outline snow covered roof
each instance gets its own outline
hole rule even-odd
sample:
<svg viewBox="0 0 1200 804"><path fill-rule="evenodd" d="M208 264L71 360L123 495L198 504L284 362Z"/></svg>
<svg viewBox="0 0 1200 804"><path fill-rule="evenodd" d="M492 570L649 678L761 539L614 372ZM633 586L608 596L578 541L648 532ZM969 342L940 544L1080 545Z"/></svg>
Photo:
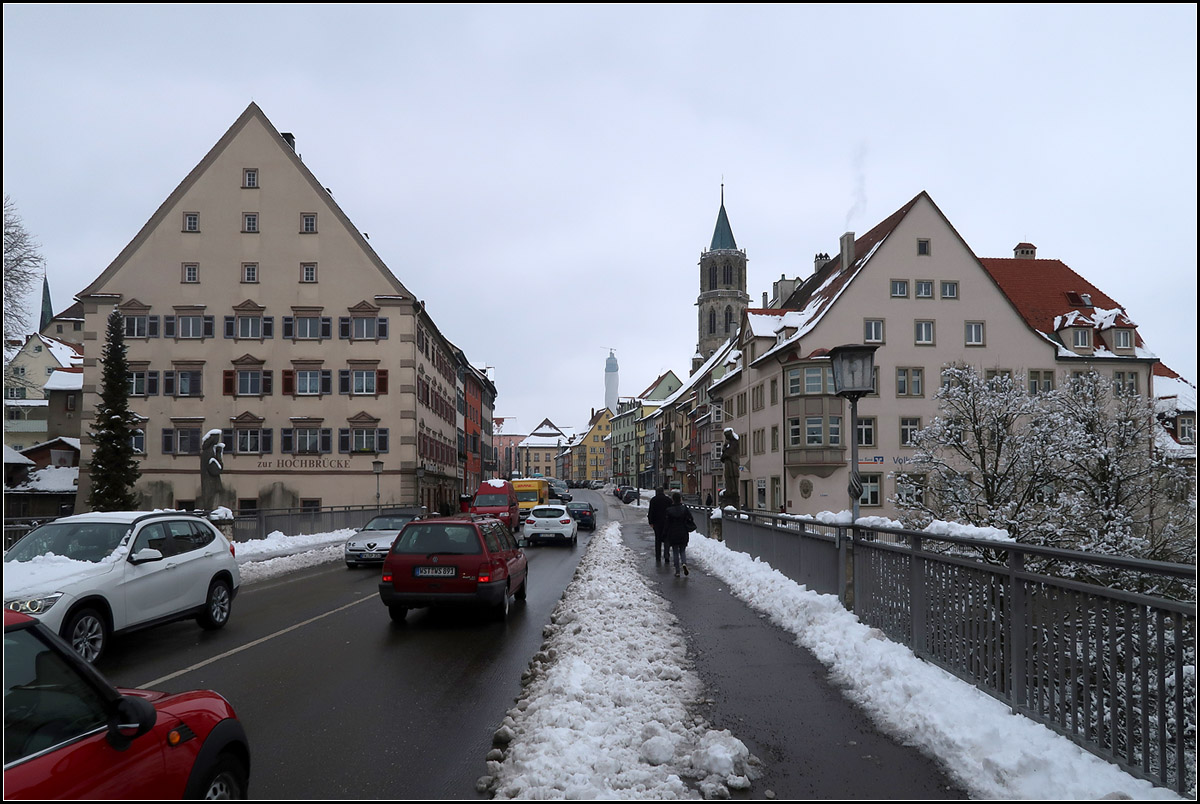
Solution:
<svg viewBox="0 0 1200 804"><path fill-rule="evenodd" d="M73 367L55 369L42 388L46 391L81 391L83 386L83 367Z"/></svg>
<svg viewBox="0 0 1200 804"><path fill-rule="evenodd" d="M22 450L22 453L30 451L59 443L66 447L75 449L77 452L81 447L81 439L69 437L57 437L47 441L35 444Z"/></svg>
<svg viewBox="0 0 1200 804"><path fill-rule="evenodd" d="M83 355L80 349L64 341L39 334L35 336L41 340L50 354L63 368L82 367Z"/></svg>
<svg viewBox="0 0 1200 804"><path fill-rule="evenodd" d="M42 469L30 472L28 481L5 490L9 492L72 493L76 492L80 467L47 467Z"/></svg>
<svg viewBox="0 0 1200 804"><path fill-rule="evenodd" d="M33 461L5 444L3 447L3 463L6 465L25 465L30 466L35 465Z"/></svg>

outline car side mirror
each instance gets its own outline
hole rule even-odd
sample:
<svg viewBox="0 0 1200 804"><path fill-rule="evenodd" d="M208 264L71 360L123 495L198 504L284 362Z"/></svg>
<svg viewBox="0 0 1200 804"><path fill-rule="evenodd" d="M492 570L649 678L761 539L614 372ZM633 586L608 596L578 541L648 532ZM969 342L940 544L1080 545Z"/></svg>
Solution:
<svg viewBox="0 0 1200 804"><path fill-rule="evenodd" d="M109 744L117 751L125 751L134 739L149 732L156 724L158 712L150 702L143 698L132 696L122 696L109 718L106 738Z"/></svg>
<svg viewBox="0 0 1200 804"><path fill-rule="evenodd" d="M161 560L164 558L162 552L156 549L147 547L140 550L133 554L130 558L132 563L137 564Z"/></svg>

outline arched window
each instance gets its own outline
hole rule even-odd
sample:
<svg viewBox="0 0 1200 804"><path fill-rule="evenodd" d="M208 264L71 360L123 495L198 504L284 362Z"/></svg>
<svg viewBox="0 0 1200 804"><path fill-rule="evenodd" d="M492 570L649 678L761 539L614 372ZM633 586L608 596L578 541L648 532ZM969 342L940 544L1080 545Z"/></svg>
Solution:
<svg viewBox="0 0 1200 804"><path fill-rule="evenodd" d="M733 312L731 307L727 306L725 310L725 328L724 330L726 335L730 334L732 330L733 318Z"/></svg>
<svg viewBox="0 0 1200 804"><path fill-rule="evenodd" d="M717 286L717 268L715 264L710 264L709 273L709 290L715 290Z"/></svg>
<svg viewBox="0 0 1200 804"><path fill-rule="evenodd" d="M716 333L716 320L715 309L710 309L709 314L709 318L708 331L710 335ZM715 271L715 267L713 270Z"/></svg>
<svg viewBox="0 0 1200 804"><path fill-rule="evenodd" d="M724 265L723 276L723 283L727 286L733 284L733 268L731 263L727 263Z"/></svg>

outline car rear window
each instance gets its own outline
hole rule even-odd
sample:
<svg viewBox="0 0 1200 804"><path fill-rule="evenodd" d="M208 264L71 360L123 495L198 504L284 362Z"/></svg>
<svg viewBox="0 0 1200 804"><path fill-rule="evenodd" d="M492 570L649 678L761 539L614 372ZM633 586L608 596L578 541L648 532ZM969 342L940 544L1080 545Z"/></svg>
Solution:
<svg viewBox="0 0 1200 804"><path fill-rule="evenodd" d="M509 503L509 496L502 494L482 494L475 497L474 505L478 507L506 507Z"/></svg>
<svg viewBox="0 0 1200 804"><path fill-rule="evenodd" d="M533 515L538 518L557 518L563 516L566 511L562 508L541 508L533 511Z"/></svg>
<svg viewBox="0 0 1200 804"><path fill-rule="evenodd" d="M393 554L409 554L426 555L434 553L451 554L480 554L482 550L478 534L474 526L470 525L441 523L423 523L409 525L394 542L392 549Z"/></svg>

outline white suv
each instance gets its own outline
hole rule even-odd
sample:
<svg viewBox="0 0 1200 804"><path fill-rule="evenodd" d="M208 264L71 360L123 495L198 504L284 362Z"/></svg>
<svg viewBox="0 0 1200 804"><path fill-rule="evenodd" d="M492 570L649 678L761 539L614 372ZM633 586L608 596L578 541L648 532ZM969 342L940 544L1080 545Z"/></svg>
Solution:
<svg viewBox="0 0 1200 804"><path fill-rule="evenodd" d="M575 546L578 536L578 523L571 515L569 510L564 505L540 505L531 509L524 519L522 530L527 544L534 544L549 540L566 542Z"/></svg>
<svg viewBox="0 0 1200 804"><path fill-rule="evenodd" d="M61 636L83 659L94 663L106 649L111 634L193 617L205 629L219 629L226 624L241 580L232 545L215 526L202 517L182 512L157 512L94 512L62 518L36 528L15 544L4 556L4 607L35 617Z"/></svg>

